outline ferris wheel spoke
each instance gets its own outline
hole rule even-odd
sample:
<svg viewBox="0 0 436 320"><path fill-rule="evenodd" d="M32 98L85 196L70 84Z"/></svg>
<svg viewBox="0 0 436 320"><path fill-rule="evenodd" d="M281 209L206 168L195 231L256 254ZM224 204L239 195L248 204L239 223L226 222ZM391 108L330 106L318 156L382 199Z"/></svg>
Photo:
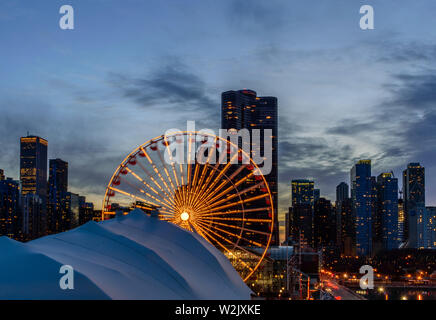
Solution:
<svg viewBox="0 0 436 320"><path fill-rule="evenodd" d="M225 195L229 193L229 192L245 182L246 181L253 176L253 174L251 171L248 175L240 179L227 188L217 195L211 199L209 198L215 195L219 190L219 189L212 191L204 200L206 201L213 202Z"/></svg>
<svg viewBox="0 0 436 320"><path fill-rule="evenodd" d="M219 182L221 178L227 171L231 166L232 165L232 161L238 156L237 152L231 159L224 167L219 173L218 175L211 184L212 185L208 186L204 193L205 196L207 196L211 189Z"/></svg>
<svg viewBox="0 0 436 320"><path fill-rule="evenodd" d="M246 168L246 165L242 165L244 166L241 166L226 179L216 188L212 191L208 193L206 193L206 198L203 199L206 201L216 194L218 192L225 186L231 182L232 182L235 177L244 169ZM225 189L228 191L233 189L236 184L232 184L229 188ZM249 178L247 177L245 177L244 181ZM216 197L219 198L219 196Z"/></svg>
<svg viewBox="0 0 436 320"><path fill-rule="evenodd" d="M172 170L177 187L178 188L180 187L180 183L179 182L176 168L174 164L175 162L173 158L172 153L170 149L169 147L168 149L169 143L169 142L166 135L164 136L164 140L167 146L166 148L170 161L172 169Z"/></svg>
<svg viewBox="0 0 436 320"><path fill-rule="evenodd" d="M192 176L191 178L192 165L191 163L192 143L192 135L190 132L187 138L188 140L188 145L187 164L187 183L188 189L191 185Z"/></svg>
<svg viewBox="0 0 436 320"><path fill-rule="evenodd" d="M209 221L206 222L211 222L215 225L219 225L224 227L228 227L234 229L240 230L243 232L247 232L259 234L266 236L269 236L270 234L266 232L257 230L250 229L245 227L246 226L240 226L229 224L218 222L217 221L208 219ZM242 220L242 222L246 222L246 220Z"/></svg>
<svg viewBox="0 0 436 320"><path fill-rule="evenodd" d="M168 170L167 165L166 165L162 155L159 149L156 149L157 153L160 160L165 173L170 183L172 191L175 192L176 189L174 185Z"/></svg>
<svg viewBox="0 0 436 320"><path fill-rule="evenodd" d="M149 177L152 182L157 186L159 190L165 194L168 198L172 198L169 195L162 187L148 170L138 161L138 163L137 163L148 177Z"/></svg>
<svg viewBox="0 0 436 320"><path fill-rule="evenodd" d="M195 222L194 220L192 223L192 228L201 236L207 241L210 243L211 243L203 229L196 223Z"/></svg>
<svg viewBox="0 0 436 320"><path fill-rule="evenodd" d="M127 167L124 168L139 181L156 194L164 201L170 205L174 205L175 205L174 201L172 204L169 202L173 199L166 197L163 196L158 192L145 181L129 168ZM158 200L155 201L157 201L160 203L162 203ZM143 189L140 189L141 193L142 192L141 190ZM128 183L127 180L126 182Z"/></svg>
<svg viewBox="0 0 436 320"><path fill-rule="evenodd" d="M264 207L262 208L256 208L240 210L234 210L219 212L206 213L201 215L202 217L209 216L217 216L222 215L237 214L242 213L259 212L263 212L263 211L267 212L269 208L268 207Z"/></svg>
<svg viewBox="0 0 436 320"><path fill-rule="evenodd" d="M194 177L192 182L192 186L189 193L190 193L189 200L189 206L194 208L195 206L196 208L196 203L197 193L196 195L197 187L198 177L200 169L200 166L197 162L195 165L194 173Z"/></svg>
<svg viewBox="0 0 436 320"><path fill-rule="evenodd" d="M142 146L141 149L141 150L146 157L152 167L154 171L158 176L159 178L162 182L166 188L170 195L172 193L167 183L163 178L161 174L157 168L157 167L147 152Z"/></svg>
<svg viewBox="0 0 436 320"><path fill-rule="evenodd" d="M215 226L210 226L213 228L216 230L217 230L226 234L237 238L259 247L260 247L264 246L262 244L257 242L253 240L247 239L239 235L237 235L233 233L223 229L219 228ZM203 222L198 222L198 223L203 225L205 223Z"/></svg>
<svg viewBox="0 0 436 320"><path fill-rule="evenodd" d="M157 207L159 207L160 206L147 200L141 197L139 197L130 193L124 191L118 188L110 187L109 188L109 189L115 192L117 192L127 196L134 199L134 200L138 199L142 201L147 204Z"/></svg>
<svg viewBox="0 0 436 320"><path fill-rule="evenodd" d="M215 220L222 221L239 221L243 222L260 223L271 223L272 221L272 219L265 219L247 218L230 218L212 217L201 217L201 220L206 220L217 221Z"/></svg>
<svg viewBox="0 0 436 320"><path fill-rule="evenodd" d="M204 206L205 202L201 202L200 199L202 194L202 190L204 185L203 182L207 174L209 169L209 165L205 164L204 163L201 175L198 183L195 187L193 193L193 197L192 204L193 202L193 207L198 209L199 206ZM208 177L214 173L212 171ZM207 183L206 181L205 184Z"/></svg>
<svg viewBox="0 0 436 320"><path fill-rule="evenodd" d="M209 212L214 212L215 210L219 210L232 207L238 205L251 202L257 200L265 198L269 196L269 194L262 194L262 195L251 197L253 198L250 198L242 200L218 207L214 206L213 205L208 208L214 210L209 210Z"/></svg>
<svg viewBox="0 0 436 320"><path fill-rule="evenodd" d="M209 147L203 145L199 148L201 148L201 150L208 149L208 156L206 161L204 162L202 161L203 165L203 168L198 186L198 187L202 187L204 179L208 170L208 169L212 156L216 156L216 151L217 137L215 137L213 145L210 151L209 148ZM203 160L204 152L201 152L202 156L201 161L202 159ZM197 194L198 188L195 189L195 190Z"/></svg>
<svg viewBox="0 0 436 320"><path fill-rule="evenodd" d="M181 184L182 186L185 185L184 180L184 174L183 165L181 164L179 164L180 176L181 180Z"/></svg>
<svg viewBox="0 0 436 320"><path fill-rule="evenodd" d="M167 203L161 201L144 190L126 180L123 181L128 184L130 187L135 189L139 192L143 194L157 202L162 206L170 209L171 208L175 209L175 207L166 200L164 199Z"/></svg>
<svg viewBox="0 0 436 320"><path fill-rule="evenodd" d="M163 216L169 216L173 217L174 215L174 211L160 210L159 209L159 214Z"/></svg>
<svg viewBox="0 0 436 320"><path fill-rule="evenodd" d="M212 230L205 226L203 226L203 229L205 229L210 232L208 235L211 236L210 233L211 233L228 243L232 246L241 250L250 255L253 255L258 256L258 254L256 254L233 242L227 238ZM214 239L217 243L219 243L224 247L218 240ZM242 259L241 261L243 262ZM250 270L252 270L251 268Z"/></svg>
<svg viewBox="0 0 436 320"><path fill-rule="evenodd" d="M233 194L219 201L214 201L214 206L210 207L212 208L217 205L224 203L233 199L246 193L258 188L264 184L262 181L261 183L254 185L251 186L243 190Z"/></svg>
<svg viewBox="0 0 436 320"><path fill-rule="evenodd" d="M220 159L213 167L213 168L210 173L205 182L201 187L198 194L199 194L200 198L203 198L202 194L203 195L205 195L206 192L205 192L208 188L209 185L214 177L216 172L218 172L218 168L220 164L221 160L221 156Z"/></svg>

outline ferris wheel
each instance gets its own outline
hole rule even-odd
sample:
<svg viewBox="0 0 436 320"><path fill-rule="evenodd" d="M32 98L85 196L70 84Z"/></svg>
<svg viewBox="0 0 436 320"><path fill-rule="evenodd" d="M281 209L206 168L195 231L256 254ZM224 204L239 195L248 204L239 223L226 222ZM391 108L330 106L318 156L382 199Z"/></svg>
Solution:
<svg viewBox="0 0 436 320"><path fill-rule="evenodd" d="M271 242L274 216L273 200L267 181L249 155L227 140L215 135L191 131L182 131L160 136L148 141L131 152L116 169L107 187L103 203L102 220L109 219L119 212L127 213L138 207L145 212L156 214L159 219L166 220L203 237L227 256L244 281L251 277L261 263Z"/></svg>

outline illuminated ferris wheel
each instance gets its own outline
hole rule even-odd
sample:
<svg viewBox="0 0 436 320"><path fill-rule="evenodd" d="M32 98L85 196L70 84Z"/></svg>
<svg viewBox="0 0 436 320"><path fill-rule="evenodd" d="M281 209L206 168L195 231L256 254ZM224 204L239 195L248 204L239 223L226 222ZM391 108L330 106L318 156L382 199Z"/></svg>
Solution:
<svg viewBox="0 0 436 320"><path fill-rule="evenodd" d="M184 131L160 136L141 145L128 155L115 171L106 189L103 206L102 219L109 219L118 212L126 213L137 207L146 212L158 212L158 217L200 235L226 255L244 280L248 279L259 266L265 256L271 240L274 223L274 209L272 203L272 196L266 180L258 167L249 156L236 146L228 141L215 135L189 131Z"/></svg>

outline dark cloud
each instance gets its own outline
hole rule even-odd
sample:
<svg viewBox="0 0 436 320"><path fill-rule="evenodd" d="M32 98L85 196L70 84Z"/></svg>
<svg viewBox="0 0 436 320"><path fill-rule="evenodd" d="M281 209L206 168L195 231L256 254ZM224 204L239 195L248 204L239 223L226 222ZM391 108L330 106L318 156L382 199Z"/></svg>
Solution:
<svg viewBox="0 0 436 320"><path fill-rule="evenodd" d="M333 127L325 129L327 134L344 135L346 136L351 135L356 135L363 132L366 132L380 129L378 122L359 122L353 119L343 119L337 124Z"/></svg>
<svg viewBox="0 0 436 320"><path fill-rule="evenodd" d="M155 70L140 77L134 77L124 74L111 74L110 79L111 83L120 89L123 97L130 99L136 103L140 108L148 108L168 110L174 112L179 112L182 116L184 112L193 112L197 114L197 119L203 119L218 118L218 114L220 102L211 98L208 96L206 83L197 75L185 65L178 61L172 61L158 66Z"/></svg>
<svg viewBox="0 0 436 320"><path fill-rule="evenodd" d="M429 70L418 74L406 74L408 73L395 74L393 78L393 84L387 87L389 88L394 97L389 104L390 106L406 111L417 109L422 110L427 112L436 110L436 70Z"/></svg>
<svg viewBox="0 0 436 320"><path fill-rule="evenodd" d="M383 63L401 63L432 62L436 53L436 45L425 44L421 43L411 42L396 42L388 40L383 41L379 41L373 45L377 47L378 56L376 60Z"/></svg>

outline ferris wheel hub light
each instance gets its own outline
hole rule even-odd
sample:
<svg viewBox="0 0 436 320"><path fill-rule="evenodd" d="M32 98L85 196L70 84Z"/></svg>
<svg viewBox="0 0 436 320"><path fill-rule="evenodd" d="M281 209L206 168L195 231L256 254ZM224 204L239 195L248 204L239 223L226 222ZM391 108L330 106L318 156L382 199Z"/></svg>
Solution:
<svg viewBox="0 0 436 320"><path fill-rule="evenodd" d="M185 212L183 212L180 217L183 221L187 221L188 220L190 216L189 213Z"/></svg>

